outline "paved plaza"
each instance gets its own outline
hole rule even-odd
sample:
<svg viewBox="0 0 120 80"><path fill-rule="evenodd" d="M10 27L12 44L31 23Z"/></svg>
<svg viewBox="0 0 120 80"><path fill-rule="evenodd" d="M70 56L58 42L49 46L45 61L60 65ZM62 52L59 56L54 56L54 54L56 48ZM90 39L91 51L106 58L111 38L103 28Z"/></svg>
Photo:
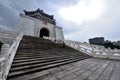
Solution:
<svg viewBox="0 0 120 80"><path fill-rule="evenodd" d="M25 76L18 78L21 80L120 80L120 61L113 60L99 59L95 58L92 58L84 60L69 64L62 66L56 67L58 68L53 68L48 70L33 74L29 75L24 77Z"/></svg>

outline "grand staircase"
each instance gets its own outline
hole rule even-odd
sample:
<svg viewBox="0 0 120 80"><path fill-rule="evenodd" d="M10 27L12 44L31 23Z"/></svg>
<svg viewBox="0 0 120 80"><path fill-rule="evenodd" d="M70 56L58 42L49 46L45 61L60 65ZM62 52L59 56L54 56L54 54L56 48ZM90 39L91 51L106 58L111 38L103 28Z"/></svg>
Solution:
<svg viewBox="0 0 120 80"><path fill-rule="evenodd" d="M49 40L48 40L41 38L34 37L28 36L23 36L23 39L21 41L16 54L11 67L9 74L7 78L9 80L9 79L12 80L12 78L16 78L16 80L17 80L17 77L23 76L36 73L37 72L38 72L55 67L63 65L77 61L83 60L91 57L83 53L71 48L67 46L63 47L63 45L58 43L54 43Z"/></svg>

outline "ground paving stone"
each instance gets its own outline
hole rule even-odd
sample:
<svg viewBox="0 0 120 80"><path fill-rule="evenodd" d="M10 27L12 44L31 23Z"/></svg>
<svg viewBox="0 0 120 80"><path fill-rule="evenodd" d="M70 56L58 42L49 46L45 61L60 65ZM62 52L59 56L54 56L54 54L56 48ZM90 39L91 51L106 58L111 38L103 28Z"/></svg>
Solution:
<svg viewBox="0 0 120 80"><path fill-rule="evenodd" d="M22 76L24 77L17 80L22 80L20 79L25 80L120 80L120 61L111 60L101 59L92 58L90 59L89 59L81 61L76 62L71 64L66 64L68 65L61 66L54 68L41 72L34 74L30 74L32 75L25 77L27 76Z"/></svg>

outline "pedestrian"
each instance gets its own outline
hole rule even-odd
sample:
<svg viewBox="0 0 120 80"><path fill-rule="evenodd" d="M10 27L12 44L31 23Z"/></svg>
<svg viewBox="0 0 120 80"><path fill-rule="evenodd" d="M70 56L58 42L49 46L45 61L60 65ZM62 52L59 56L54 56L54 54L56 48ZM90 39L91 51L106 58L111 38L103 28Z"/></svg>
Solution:
<svg viewBox="0 0 120 80"><path fill-rule="evenodd" d="M63 49L65 46L65 42L63 40Z"/></svg>

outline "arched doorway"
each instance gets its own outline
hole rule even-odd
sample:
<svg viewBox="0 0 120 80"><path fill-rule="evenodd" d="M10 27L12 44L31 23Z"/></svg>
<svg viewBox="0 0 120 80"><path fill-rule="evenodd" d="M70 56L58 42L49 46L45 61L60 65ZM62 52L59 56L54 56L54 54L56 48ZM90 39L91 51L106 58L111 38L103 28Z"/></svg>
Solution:
<svg viewBox="0 0 120 80"><path fill-rule="evenodd" d="M49 30L45 28L42 28L40 31L40 37L46 36L49 37Z"/></svg>

